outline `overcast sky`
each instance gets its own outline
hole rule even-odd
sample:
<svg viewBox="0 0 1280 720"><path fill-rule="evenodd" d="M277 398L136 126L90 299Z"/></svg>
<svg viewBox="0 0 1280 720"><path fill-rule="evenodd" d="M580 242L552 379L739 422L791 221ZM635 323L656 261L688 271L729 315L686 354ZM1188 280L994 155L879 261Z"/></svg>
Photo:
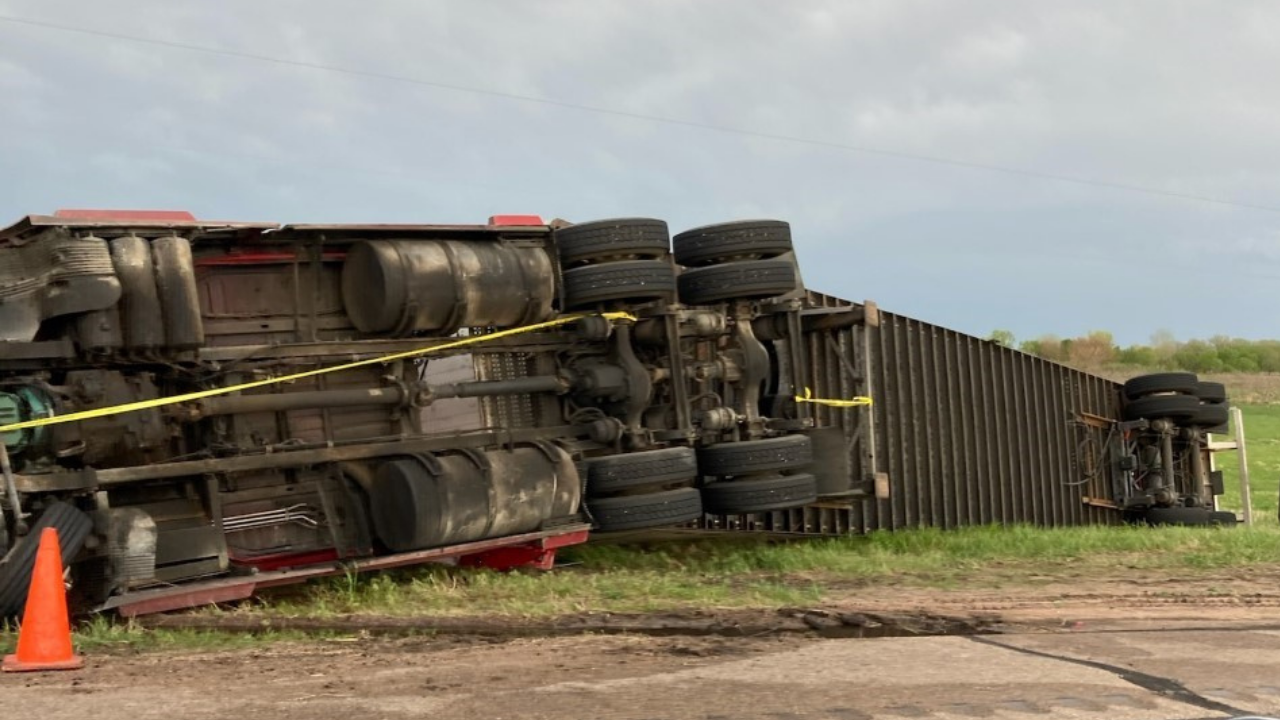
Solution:
<svg viewBox="0 0 1280 720"><path fill-rule="evenodd" d="M1280 2L1035 2L878 0L689 2L330 0L0 1L0 223L62 207L177 208L208 218L281 221L482 222L490 213L525 212L576 220L635 215L665 218L674 230L733 218L772 217L791 221L809 287L977 334L1007 327L1021 338L1109 329L1123 342L1141 342L1163 327L1182 339L1215 335L1280 338ZM20 24L13 18L352 70L343 73ZM1159 192L1213 198L1263 209L1168 197ZM383 78L379 74L487 92L479 93ZM1052 180L1034 174L1084 178L1100 185ZM558 105L514 99L503 94L554 100ZM609 115L564 104L618 111ZM997 166L1032 175L964 165Z"/></svg>

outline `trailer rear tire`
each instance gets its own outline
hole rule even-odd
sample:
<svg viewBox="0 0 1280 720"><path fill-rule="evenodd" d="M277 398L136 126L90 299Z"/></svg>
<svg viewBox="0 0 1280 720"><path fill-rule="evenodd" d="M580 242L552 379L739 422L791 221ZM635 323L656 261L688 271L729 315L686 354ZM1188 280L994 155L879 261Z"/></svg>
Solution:
<svg viewBox="0 0 1280 720"><path fill-rule="evenodd" d="M798 281L794 264L788 260L754 260L728 263L686 270L679 277L679 297L683 303L694 305L707 305L734 299L759 299L787 294L797 289Z"/></svg>
<svg viewBox="0 0 1280 720"><path fill-rule="evenodd" d="M1144 519L1152 525L1207 526L1211 525L1226 526L1234 526L1238 521L1237 516L1231 512L1210 510L1202 507L1152 507L1145 512Z"/></svg>
<svg viewBox="0 0 1280 720"><path fill-rule="evenodd" d="M1204 403L1215 404L1225 403L1228 398L1227 391L1223 383L1206 381L1202 381L1197 383L1196 389L1194 394Z"/></svg>
<svg viewBox="0 0 1280 720"><path fill-rule="evenodd" d="M663 220L644 218L621 218L595 221L573 225L557 230L554 236L561 262L567 267L588 262L605 262L613 260L659 259L665 256L670 250L670 237L667 223Z"/></svg>
<svg viewBox="0 0 1280 720"><path fill-rule="evenodd" d="M1184 372L1169 372L1144 375L1133 378L1124 383L1123 388L1125 396L1130 400L1137 400L1151 395L1165 393L1177 393L1191 395L1196 393L1199 382L1197 377L1194 373Z"/></svg>
<svg viewBox="0 0 1280 720"><path fill-rule="evenodd" d="M714 445L697 451L700 474L719 477L727 477L806 468L813 462L812 442L806 435L787 435L778 437Z"/></svg>
<svg viewBox="0 0 1280 720"><path fill-rule="evenodd" d="M791 251L793 247L790 225L784 221L770 220L749 220L697 227L677 234L672 241L674 255L678 264L693 267L701 267L728 261L772 258Z"/></svg>
<svg viewBox="0 0 1280 720"><path fill-rule="evenodd" d="M803 506L816 501L818 497L817 478L810 473L792 475L751 478L713 483L702 490L705 510L709 513L722 515L743 514L789 509Z"/></svg>
<svg viewBox="0 0 1280 720"><path fill-rule="evenodd" d="M591 459L587 461L587 487L589 496L595 497L646 486L657 486L696 479L698 471L696 453L691 447L673 447Z"/></svg>
<svg viewBox="0 0 1280 720"><path fill-rule="evenodd" d="M696 488L679 488L655 493L588 500L587 507L600 532L608 532L643 529L686 524L702 517L703 513L701 495Z"/></svg>
<svg viewBox="0 0 1280 720"><path fill-rule="evenodd" d="M657 300L674 301L676 285L674 269L668 262L660 260L632 260L585 266L566 270L563 274L566 308L577 309L605 302L618 301L643 302Z"/></svg>
<svg viewBox="0 0 1280 720"><path fill-rule="evenodd" d="M1229 410L1227 404L1215 404L1205 403L1200 405L1195 415L1187 420L1186 424L1193 427L1210 428L1217 427L1227 424L1229 419Z"/></svg>
<svg viewBox="0 0 1280 720"><path fill-rule="evenodd" d="M1131 401L1123 407L1123 417L1127 420L1134 420L1145 419L1149 420L1162 419L1170 419L1176 421L1186 421L1192 419L1200 412L1201 404L1198 398L1190 395L1156 395Z"/></svg>
<svg viewBox="0 0 1280 720"><path fill-rule="evenodd" d="M65 568L81 549L92 528L93 523L87 515L68 503L56 502L48 506L32 526L29 533L17 541L0 564L0 618L18 617L24 609L42 529L50 527L57 529L62 563Z"/></svg>

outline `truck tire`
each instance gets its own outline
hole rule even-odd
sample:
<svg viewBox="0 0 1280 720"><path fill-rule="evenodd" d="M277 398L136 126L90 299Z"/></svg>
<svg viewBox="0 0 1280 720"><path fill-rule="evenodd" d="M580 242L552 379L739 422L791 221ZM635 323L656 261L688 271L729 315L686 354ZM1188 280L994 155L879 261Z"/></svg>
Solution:
<svg viewBox="0 0 1280 720"><path fill-rule="evenodd" d="M1150 420L1161 419L1171 419L1177 421L1187 421L1194 417L1200 412L1201 404L1198 398L1190 395L1155 395L1131 401L1124 406L1122 413L1125 420L1133 420L1144 419Z"/></svg>
<svg viewBox="0 0 1280 720"><path fill-rule="evenodd" d="M702 492L705 511L712 514L725 515L764 512L800 507L816 501L818 497L817 481L815 476L807 473L783 476L774 476L717 482L703 488Z"/></svg>
<svg viewBox="0 0 1280 720"><path fill-rule="evenodd" d="M1143 375L1133 378L1124 383L1123 388L1125 396L1130 400L1137 400L1155 394L1168 393L1195 394L1199 383L1197 376L1193 373L1185 372L1172 372Z"/></svg>
<svg viewBox="0 0 1280 720"><path fill-rule="evenodd" d="M554 237L561 262L567 267L589 262L600 262L614 260L657 259L665 256L670 251L670 237L667 223L663 220L644 218L621 218L595 221L569 226L556 231Z"/></svg>
<svg viewBox="0 0 1280 720"><path fill-rule="evenodd" d="M646 486L655 486L696 479L698 471L696 453L691 447L674 447L591 459L587 461L587 487L589 495L593 497Z"/></svg>
<svg viewBox="0 0 1280 720"><path fill-rule="evenodd" d="M1144 519L1151 525L1205 526L1209 525L1230 526L1237 524L1238 520L1234 512L1216 511L1201 507L1192 508L1186 507L1152 507L1145 512Z"/></svg>
<svg viewBox="0 0 1280 720"><path fill-rule="evenodd" d="M1205 381L1201 381L1197 383L1194 394L1204 403L1215 404L1225 403L1228 398L1227 392L1224 383Z"/></svg>
<svg viewBox="0 0 1280 720"><path fill-rule="evenodd" d="M712 304L733 299L755 299L772 297L789 293L797 289L798 283L794 264L788 260L753 260L727 263L687 270L679 276L679 297L683 303L694 305Z"/></svg>
<svg viewBox="0 0 1280 720"><path fill-rule="evenodd" d="M702 517L703 513L701 495L696 488L680 488L656 493L588 500L587 507L600 532L607 532L643 529L686 524Z"/></svg>
<svg viewBox="0 0 1280 720"><path fill-rule="evenodd" d="M804 435L787 435L773 438L715 445L698 451L699 472L705 476L728 477L793 469L803 469L813 462L811 439Z"/></svg>
<svg viewBox="0 0 1280 720"><path fill-rule="evenodd" d="M700 267L728 261L772 258L793 250L793 245L790 227L786 222L774 220L748 220L697 227L677 234L672 241L674 255L678 264L693 267Z"/></svg>
<svg viewBox="0 0 1280 720"><path fill-rule="evenodd" d="M44 528L52 527L57 530L63 566L66 567L81 549L92 528L92 522L88 516L68 503L56 502L47 507L32 526L28 534L18 540L0 565L0 619L20 616L24 609L41 533Z"/></svg>
<svg viewBox="0 0 1280 720"><path fill-rule="evenodd" d="M632 260L580 267L563 271L566 308L576 309L611 301L623 301L640 302L658 300L674 301L676 281L673 267L665 260Z"/></svg>
<svg viewBox="0 0 1280 720"><path fill-rule="evenodd" d="M1196 413L1186 421L1187 425L1195 427L1208 428L1216 427L1227 424L1229 419L1229 413L1228 406L1223 403L1214 404L1210 403L1205 403L1200 405Z"/></svg>

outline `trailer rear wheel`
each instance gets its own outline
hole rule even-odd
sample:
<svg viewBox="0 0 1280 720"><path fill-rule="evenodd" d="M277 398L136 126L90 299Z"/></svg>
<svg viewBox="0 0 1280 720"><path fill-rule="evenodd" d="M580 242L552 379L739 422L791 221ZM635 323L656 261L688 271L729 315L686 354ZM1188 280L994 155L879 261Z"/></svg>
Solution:
<svg viewBox="0 0 1280 720"><path fill-rule="evenodd" d="M573 225L557 230L554 236L561 261L566 267L586 262L603 262L613 260L655 259L664 257L670 251L670 237L667 223L663 220L644 218L621 218L595 221Z"/></svg>
<svg viewBox="0 0 1280 720"><path fill-rule="evenodd" d="M739 514L774 511L800 507L816 501L818 496L817 481L814 475L803 473L794 475L753 478L717 482L702 489L705 511L714 514Z"/></svg>
<svg viewBox="0 0 1280 720"><path fill-rule="evenodd" d="M698 451L699 471L704 475L727 477L792 469L803 469L813 462L812 444L809 437L804 435L787 435L773 438L715 445Z"/></svg>
<svg viewBox="0 0 1280 720"><path fill-rule="evenodd" d="M633 260L586 266L570 269L563 273L566 306L571 310L611 301L628 301L637 302L659 300L673 301L675 297L676 281L673 267L665 260Z"/></svg>
<svg viewBox="0 0 1280 720"><path fill-rule="evenodd" d="M67 566L80 550L92 528L92 522L88 516L68 503L56 502L47 507L32 526L29 533L14 543L13 547L0 565L0 618L6 618L20 615L24 609L41 532L44 528L52 527L57 530L63 566Z"/></svg>
<svg viewBox="0 0 1280 720"><path fill-rule="evenodd" d="M1203 402L1213 404L1225 403L1228 398L1227 392L1224 383L1205 381L1197 382L1195 394Z"/></svg>
<svg viewBox="0 0 1280 720"><path fill-rule="evenodd" d="M1151 525L1205 526L1210 525L1233 526L1239 521L1233 512L1215 511L1201 507L1151 507L1146 512L1144 518Z"/></svg>
<svg viewBox="0 0 1280 720"><path fill-rule="evenodd" d="M712 304L734 299L756 299L772 297L789 293L797 289L798 283L794 264L788 260L754 260L727 263L705 267L689 269L679 276L679 295L682 302L694 305Z"/></svg>
<svg viewBox="0 0 1280 720"><path fill-rule="evenodd" d="M772 258L793 250L790 226L786 222L774 220L748 220L697 227L677 234L673 239L673 252L678 264L693 267L700 267L728 261Z"/></svg>
<svg viewBox="0 0 1280 720"><path fill-rule="evenodd" d="M695 479L698 473L696 454L692 448L674 447L592 459L587 461L587 484L588 494L593 497L648 486L656 486Z"/></svg>
<svg viewBox="0 0 1280 720"><path fill-rule="evenodd" d="M1224 404L1214 404L1206 403L1200 405L1195 414L1185 422L1191 426L1205 428L1217 427L1228 423L1229 415L1228 406Z"/></svg>
<svg viewBox="0 0 1280 720"><path fill-rule="evenodd" d="M1196 393L1199 382L1197 377L1194 373L1184 372L1169 372L1144 375L1133 378L1124 383L1123 388L1125 396L1131 400L1137 400L1151 395L1163 393L1178 393L1191 395Z"/></svg>
<svg viewBox="0 0 1280 720"><path fill-rule="evenodd" d="M701 495L696 488L680 488L656 493L587 500L587 507L601 532L635 530L685 524L701 518L703 513Z"/></svg>

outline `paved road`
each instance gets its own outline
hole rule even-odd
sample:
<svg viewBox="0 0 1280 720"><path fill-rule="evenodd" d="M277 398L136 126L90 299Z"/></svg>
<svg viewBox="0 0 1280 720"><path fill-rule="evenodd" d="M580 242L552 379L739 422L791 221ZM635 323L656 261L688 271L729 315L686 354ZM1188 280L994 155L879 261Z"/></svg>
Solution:
<svg viewBox="0 0 1280 720"><path fill-rule="evenodd" d="M273 646L249 651L185 654L159 653L93 658L87 670L71 674L0 677L0 696L23 717L122 719L239 717L374 718L582 718L700 720L862 720L866 718L1203 718L1247 714L1280 714L1280 629L1237 628L1210 630L1082 632L980 636L860 639L756 638L565 637L478 644L453 640L373 640Z"/></svg>

